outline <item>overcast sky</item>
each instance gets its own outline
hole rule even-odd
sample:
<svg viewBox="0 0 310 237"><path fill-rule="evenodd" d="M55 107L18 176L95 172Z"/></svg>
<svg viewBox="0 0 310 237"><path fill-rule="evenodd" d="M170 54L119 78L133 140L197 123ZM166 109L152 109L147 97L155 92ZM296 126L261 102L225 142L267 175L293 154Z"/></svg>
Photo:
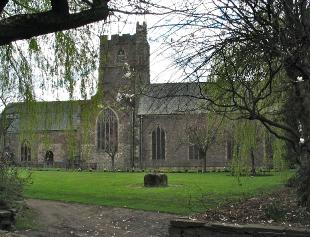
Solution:
<svg viewBox="0 0 310 237"><path fill-rule="evenodd" d="M147 23L148 31L148 41L150 45L150 71L151 83L157 83L174 82L181 81L182 77L180 71L176 67L173 60L171 51L164 43L163 38L160 37L158 29L154 29L153 27L158 21L159 16L136 16L132 15L127 18L119 22L116 22L111 24L105 25L101 31L100 35L108 35L110 36L116 34L122 35L123 34L135 34L136 28L136 23L138 22L142 23L145 22ZM61 88L55 91L49 91L37 89L35 90L36 98L39 100L46 100L50 101L57 100L69 100L69 94L67 90ZM79 91L79 85L77 85L75 91L74 99L81 99ZM95 43L99 45L99 34L95 39ZM96 78L98 78L98 71L94 72Z"/></svg>

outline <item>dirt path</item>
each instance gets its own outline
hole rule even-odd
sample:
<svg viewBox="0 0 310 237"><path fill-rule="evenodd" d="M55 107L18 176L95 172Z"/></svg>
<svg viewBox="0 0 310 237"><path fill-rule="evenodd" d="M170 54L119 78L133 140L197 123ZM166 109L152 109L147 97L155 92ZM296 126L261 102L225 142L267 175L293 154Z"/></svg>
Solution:
<svg viewBox="0 0 310 237"><path fill-rule="evenodd" d="M94 237L98 236L103 237L112 237L116 236L133 237L144 237L167 236L168 227L169 221L178 216L167 214L141 211L122 208L114 208L99 206L75 204L51 201L35 200L27 200L27 204L36 211L38 212L38 219L40 230L36 231L31 230L19 232L23 235L34 237Z"/></svg>

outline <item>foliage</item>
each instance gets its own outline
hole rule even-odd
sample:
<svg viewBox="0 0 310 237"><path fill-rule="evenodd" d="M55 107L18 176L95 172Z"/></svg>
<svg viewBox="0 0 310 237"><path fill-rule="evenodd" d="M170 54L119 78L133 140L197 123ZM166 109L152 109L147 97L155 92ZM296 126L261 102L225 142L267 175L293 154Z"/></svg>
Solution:
<svg viewBox="0 0 310 237"><path fill-rule="evenodd" d="M279 139L275 139L272 144L273 156L273 165L274 169L282 171L288 168L288 162L289 161L285 160L286 156L286 150L287 146L285 142L285 141Z"/></svg>
<svg viewBox="0 0 310 237"><path fill-rule="evenodd" d="M24 185L30 181L30 176L29 172L27 175L22 176L20 171L17 167L10 167L11 161L7 154L3 154L0 158L0 206L9 207L16 205L15 201L20 201L22 198L23 193L24 189Z"/></svg>
<svg viewBox="0 0 310 237"><path fill-rule="evenodd" d="M32 229L33 230L39 229L39 227L41 227L38 223L38 213L37 213L32 209L31 209L27 206L25 205L21 207L19 211L16 215L16 222L14 227L18 230Z"/></svg>
<svg viewBox="0 0 310 237"><path fill-rule="evenodd" d="M310 159L310 125L309 121L310 113L309 105L310 71L309 37L310 33L310 6L308 1L301 0L293 1L289 0L277 1L254 0L246 1L225 0L209 1L197 0L188 11L178 11L182 18L178 18L176 30L173 26L167 34L167 42L175 51L176 62L183 70L187 78L194 81L209 80L206 87L207 100L212 110L231 114L236 119L258 120L275 137L286 141L294 152L295 162L303 170L310 168L307 164ZM299 181L304 182L301 186L309 187L308 177ZM173 41L169 42L172 32L176 33ZM310 174L309 169L308 172L301 171L302 175ZM279 151L280 143L274 146Z"/></svg>
<svg viewBox="0 0 310 237"><path fill-rule="evenodd" d="M0 83L6 84L10 90L14 89L15 96L14 101L41 99L39 93L40 88L43 98L45 93L68 92L70 100L77 96L87 99L95 92L97 79L95 71L98 67L99 36L108 33L111 25L116 21L120 22L122 15L131 14L141 14L147 10L147 2L135 1L121 1L117 0L109 1L73 1L69 0L61 1L49 0L39 1L9 0L0 5L0 22L1 32L5 32L5 34L0 33ZM69 25L71 16L80 16L74 20L79 25ZM33 35L22 35L26 30L32 31ZM49 19L44 26L39 25ZM16 38L9 35L20 35ZM24 41L15 41L18 39L24 39ZM28 18L32 20L30 25ZM94 14L99 16L94 18ZM95 22L97 24L89 24Z"/></svg>
<svg viewBox="0 0 310 237"><path fill-rule="evenodd" d="M264 211L267 218L271 218L273 220L278 221L282 219L285 215L285 210L283 210L280 203L275 201L271 202L271 203L264 206Z"/></svg>
<svg viewBox="0 0 310 237"><path fill-rule="evenodd" d="M272 167L276 170L281 171L285 171L288 167L288 163L285 159L286 155L286 144L283 140L275 138L264 140L266 139L265 134L266 130L261 124L256 121L244 120L239 120L233 123L233 158L231 166L231 170L232 174L236 176L243 175L256 175L256 165L257 159L263 160L263 166L265 163L266 167L265 167L268 171ZM259 153L264 153L264 156L271 156L267 158L263 157L258 157ZM266 146L270 146L271 150L267 150ZM270 162L272 162L272 166L270 166ZM270 153L272 154L265 154Z"/></svg>
<svg viewBox="0 0 310 237"><path fill-rule="evenodd" d="M32 177L33 181L32 185L27 186L25 193L27 197L52 200L57 200L120 207L124 207L147 210L186 214L193 212L201 212L208 208L214 207L220 202L224 200L237 200L244 197L254 196L263 191L274 191L275 188L282 186L285 181L280 173L276 173L274 176L256 177L240 177L241 186L238 185L235 178L227 175L227 173L207 173L203 174L185 173L169 173L168 176L169 183L168 187L158 188L143 188L143 181L144 173L133 173L119 172L121 173L103 172L43 171L33 171ZM202 194L206 194L215 203L201 203L201 198ZM191 199L191 206L186 205Z"/></svg>
<svg viewBox="0 0 310 237"><path fill-rule="evenodd" d="M264 130L257 122L253 121L244 120L240 120L240 121L233 123L233 128L232 132L233 136L233 158L231 166L231 170L232 174L236 176L243 175L256 175L255 158L255 153L258 149L258 145L262 143L261 137Z"/></svg>

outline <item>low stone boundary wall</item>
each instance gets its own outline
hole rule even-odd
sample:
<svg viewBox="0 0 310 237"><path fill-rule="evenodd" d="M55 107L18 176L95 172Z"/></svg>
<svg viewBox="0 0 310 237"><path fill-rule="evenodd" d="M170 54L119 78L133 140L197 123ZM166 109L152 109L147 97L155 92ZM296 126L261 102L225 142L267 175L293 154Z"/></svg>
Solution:
<svg viewBox="0 0 310 237"><path fill-rule="evenodd" d="M26 236L15 233L4 231L0 230L0 237L26 237Z"/></svg>
<svg viewBox="0 0 310 237"><path fill-rule="evenodd" d="M11 228L15 223L15 211L13 210L1 210L0 208L0 230L7 230Z"/></svg>
<svg viewBox="0 0 310 237"><path fill-rule="evenodd" d="M254 225L244 225L222 224L211 224L203 222L195 221L184 219L178 219L170 222L169 231L169 237L281 237L310 237L310 230L293 228L288 228L276 226Z"/></svg>

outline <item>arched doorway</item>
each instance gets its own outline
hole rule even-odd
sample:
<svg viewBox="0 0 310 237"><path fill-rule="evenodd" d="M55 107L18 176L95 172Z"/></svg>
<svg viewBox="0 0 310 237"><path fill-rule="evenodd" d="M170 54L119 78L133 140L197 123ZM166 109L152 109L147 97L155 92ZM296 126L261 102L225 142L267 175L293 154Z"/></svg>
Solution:
<svg viewBox="0 0 310 237"><path fill-rule="evenodd" d="M45 162L48 166L52 166L54 161L54 155L52 151L50 150L48 150L45 155Z"/></svg>

